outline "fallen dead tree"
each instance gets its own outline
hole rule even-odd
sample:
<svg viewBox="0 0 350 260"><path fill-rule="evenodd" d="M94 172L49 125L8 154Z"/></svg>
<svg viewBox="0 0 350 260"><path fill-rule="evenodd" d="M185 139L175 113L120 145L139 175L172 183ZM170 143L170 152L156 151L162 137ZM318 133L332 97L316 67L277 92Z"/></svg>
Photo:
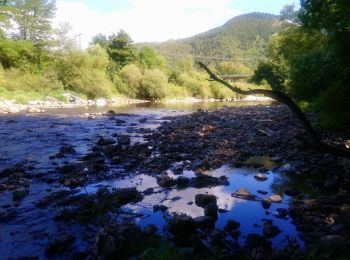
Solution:
<svg viewBox="0 0 350 260"><path fill-rule="evenodd" d="M333 146L322 141L317 134L311 125L311 124L305 115L292 99L284 93L280 91L272 90L261 89L243 90L237 87L230 84L213 73L206 65L201 62L198 62L199 66L205 70L209 74L210 80L218 82L227 87L234 92L238 94L245 95L255 95L259 94L273 99L287 105L292 112L298 119L304 128L308 136L308 138L301 136L295 136L296 140L297 139L307 146L324 153L328 153L338 157L346 158L350 159L350 151L342 148Z"/></svg>

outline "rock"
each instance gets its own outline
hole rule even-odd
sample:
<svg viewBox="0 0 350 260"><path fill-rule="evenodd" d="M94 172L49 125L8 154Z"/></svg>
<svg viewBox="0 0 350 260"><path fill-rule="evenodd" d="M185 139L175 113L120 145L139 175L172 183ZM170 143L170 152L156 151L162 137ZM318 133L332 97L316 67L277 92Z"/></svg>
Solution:
<svg viewBox="0 0 350 260"><path fill-rule="evenodd" d="M153 208L153 212L162 211L160 212L164 212L169 208L164 205L154 205Z"/></svg>
<svg viewBox="0 0 350 260"><path fill-rule="evenodd" d="M76 154L76 151L73 146L69 145L65 145L61 147L59 153L60 155L71 154Z"/></svg>
<svg viewBox="0 0 350 260"><path fill-rule="evenodd" d="M207 205L204 208L204 212L205 216L209 216L215 219L219 218L218 217L218 205L217 207L216 203L211 203Z"/></svg>
<svg viewBox="0 0 350 260"><path fill-rule="evenodd" d="M340 212L345 213L350 213L350 205L346 204L344 204L339 208Z"/></svg>
<svg viewBox="0 0 350 260"><path fill-rule="evenodd" d="M147 188L143 193L143 195L150 195L154 193L154 188Z"/></svg>
<svg viewBox="0 0 350 260"><path fill-rule="evenodd" d="M157 178L157 182L160 187L163 187L168 188L174 186L176 183L173 178L170 177L164 174L165 175L161 175L163 176Z"/></svg>
<svg viewBox="0 0 350 260"><path fill-rule="evenodd" d="M271 201L275 203L278 203L282 201L282 200L281 196L277 195L272 195L269 197L270 201Z"/></svg>
<svg viewBox="0 0 350 260"><path fill-rule="evenodd" d="M130 145L130 143L131 141L129 136L127 136L123 135L125 136L119 136L117 139L119 145Z"/></svg>
<svg viewBox="0 0 350 260"><path fill-rule="evenodd" d="M45 256L51 257L59 253L61 253L68 249L74 242L75 239L74 236L67 234L65 234L60 236L53 241L49 242L45 248Z"/></svg>
<svg viewBox="0 0 350 260"><path fill-rule="evenodd" d="M258 193L264 195L268 194L268 192L263 190L257 190Z"/></svg>
<svg viewBox="0 0 350 260"><path fill-rule="evenodd" d="M158 227L152 224L149 224L145 226L143 232L148 235L153 235L158 231Z"/></svg>
<svg viewBox="0 0 350 260"><path fill-rule="evenodd" d="M281 233L281 230L276 226L272 224L272 221L265 221L263 225L263 233L265 237L271 238L276 236Z"/></svg>
<svg viewBox="0 0 350 260"><path fill-rule="evenodd" d="M288 189L283 192L288 196L296 196L300 194L300 192L296 190L290 189Z"/></svg>
<svg viewBox="0 0 350 260"><path fill-rule="evenodd" d="M98 257L98 259L113 259L114 255L117 250L117 242L115 238L105 232L101 232L96 238L92 250L95 257Z"/></svg>
<svg viewBox="0 0 350 260"><path fill-rule="evenodd" d="M13 201L17 201L22 199L27 195L27 191L25 189L21 188L19 189L18 189L12 192L12 195Z"/></svg>
<svg viewBox="0 0 350 260"><path fill-rule="evenodd" d="M211 203L217 204L217 199L215 195L201 194L196 194L195 197L195 204L200 207L204 207L203 208L207 205Z"/></svg>
<svg viewBox="0 0 350 260"><path fill-rule="evenodd" d="M190 179L186 177L183 176L179 176L176 180L176 182L177 186L181 187L185 187L189 185L190 183Z"/></svg>
<svg viewBox="0 0 350 260"><path fill-rule="evenodd" d="M96 143L97 146L104 146L112 144L114 144L117 142L114 140L109 138L105 138L101 137L100 138Z"/></svg>
<svg viewBox="0 0 350 260"><path fill-rule="evenodd" d="M198 228L214 228L216 220L216 219L213 218L209 216L199 216L201 217L196 217L194 220Z"/></svg>
<svg viewBox="0 0 350 260"><path fill-rule="evenodd" d="M7 185L5 184L0 184L0 192L3 191L7 190Z"/></svg>
<svg viewBox="0 0 350 260"><path fill-rule="evenodd" d="M194 250L194 248L192 247L182 247L177 249L177 253L180 255L188 255L193 254Z"/></svg>
<svg viewBox="0 0 350 260"><path fill-rule="evenodd" d="M173 219L170 220L168 225L168 229L175 237L180 238L187 238L193 234L195 233L196 227L196 223L193 218L187 215L183 214L175 214L173 218Z"/></svg>
<svg viewBox="0 0 350 260"><path fill-rule="evenodd" d="M278 208L277 210L277 214L274 215L278 218L285 219L286 219L288 215L288 210L283 208Z"/></svg>
<svg viewBox="0 0 350 260"><path fill-rule="evenodd" d="M43 111L41 109L34 107L30 107L27 109L27 113L40 113Z"/></svg>
<svg viewBox="0 0 350 260"><path fill-rule="evenodd" d="M270 251L272 250L271 245L272 245L270 241L265 237L257 234L248 234L246 238L245 247L247 249L250 251L251 251L254 249L262 248L260 249L266 251Z"/></svg>
<svg viewBox="0 0 350 260"><path fill-rule="evenodd" d="M120 125L126 123L126 121L121 119L115 119L116 125Z"/></svg>
<svg viewBox="0 0 350 260"><path fill-rule="evenodd" d="M254 178L259 181L264 181L268 179L264 174L258 173L254 175Z"/></svg>
<svg viewBox="0 0 350 260"><path fill-rule="evenodd" d="M340 249L342 250L347 246L347 242L345 238L341 236L337 235L326 235L321 237L320 237L318 241L320 246L323 248L334 250Z"/></svg>
<svg viewBox="0 0 350 260"><path fill-rule="evenodd" d="M120 205L124 205L128 203L138 201L141 199L141 195L139 191L135 188L122 188L115 190L113 193L114 196Z"/></svg>
<svg viewBox="0 0 350 260"><path fill-rule="evenodd" d="M228 220L224 227L224 230L228 232L230 232L234 230L236 230L240 227L240 223L236 221L232 220Z"/></svg>
<svg viewBox="0 0 350 260"><path fill-rule="evenodd" d="M262 207L265 209L269 209L272 203L271 202L269 199L263 199L261 202Z"/></svg>
<svg viewBox="0 0 350 260"><path fill-rule="evenodd" d="M254 196L250 191L245 188L241 188L239 189L232 194L232 196L244 199L246 199L250 200L255 198L255 194Z"/></svg>
<svg viewBox="0 0 350 260"><path fill-rule="evenodd" d="M0 212L0 223L4 223L9 221L16 217L16 211L13 209L8 209L8 210Z"/></svg>

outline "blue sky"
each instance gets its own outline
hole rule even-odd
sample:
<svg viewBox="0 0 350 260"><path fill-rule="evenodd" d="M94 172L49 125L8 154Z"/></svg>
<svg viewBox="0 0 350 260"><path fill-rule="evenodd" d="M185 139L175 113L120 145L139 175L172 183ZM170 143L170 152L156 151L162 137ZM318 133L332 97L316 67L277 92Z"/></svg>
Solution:
<svg viewBox="0 0 350 260"><path fill-rule="evenodd" d="M68 22L72 28L71 35L82 34L82 39L83 47L86 47L90 41L92 36L101 33L108 35L123 29L127 31L135 42L158 41L188 37L221 25L233 17L240 14L252 12L261 12L278 14L285 4L295 4L299 8L299 0L98 0L56 0L57 10L55 24L57 25L61 22Z"/></svg>

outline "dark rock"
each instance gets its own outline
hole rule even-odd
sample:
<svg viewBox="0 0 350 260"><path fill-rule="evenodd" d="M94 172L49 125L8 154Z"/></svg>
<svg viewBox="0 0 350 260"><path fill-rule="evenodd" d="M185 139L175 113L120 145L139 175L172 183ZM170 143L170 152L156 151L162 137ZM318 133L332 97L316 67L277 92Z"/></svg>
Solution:
<svg viewBox="0 0 350 260"><path fill-rule="evenodd" d="M195 204L200 207L204 207L209 204L212 203L217 204L217 199L215 195L201 194L196 194L195 197Z"/></svg>
<svg viewBox="0 0 350 260"><path fill-rule="evenodd" d="M296 196L300 194L300 192L296 190L290 189L288 189L283 192L288 196Z"/></svg>
<svg viewBox="0 0 350 260"><path fill-rule="evenodd" d="M168 225L168 229L175 237L180 238L187 238L193 234L195 233L196 227L196 223L193 218L187 215L183 214L175 214L173 218L173 219L170 220Z"/></svg>
<svg viewBox="0 0 350 260"><path fill-rule="evenodd" d="M263 190L257 190L258 193L264 195L268 194L268 192Z"/></svg>
<svg viewBox="0 0 350 260"><path fill-rule="evenodd" d="M120 205L124 205L128 203L138 201L141 199L141 195L139 191L138 192L136 188L120 188L122 189L118 189L113 192L113 195L117 200Z"/></svg>
<svg viewBox="0 0 350 260"><path fill-rule="evenodd" d="M204 208L204 212L205 216L209 216L215 219L219 218L218 217L218 205L217 207L216 203L211 203L207 205Z"/></svg>
<svg viewBox="0 0 350 260"><path fill-rule="evenodd" d="M19 189L18 189L12 192L12 197L14 201L17 201L22 199L27 195L27 191L25 189L21 188Z"/></svg>
<svg viewBox="0 0 350 260"><path fill-rule="evenodd" d="M92 250L95 257L98 257L98 259L113 259L114 256L118 246L116 238L112 236L105 232L101 232L96 238Z"/></svg>
<svg viewBox="0 0 350 260"><path fill-rule="evenodd" d="M264 209L269 209L272 203L271 202L269 199L263 199L262 201L261 199L261 204Z"/></svg>
<svg viewBox="0 0 350 260"><path fill-rule="evenodd" d="M320 237L318 241L320 246L323 248L327 249L336 250L342 250L347 246L347 242L345 238L341 236L337 235L326 235L321 237Z"/></svg>
<svg viewBox="0 0 350 260"><path fill-rule="evenodd" d="M164 212L169 208L167 206L163 205L154 205L153 208L153 212L162 211L160 212Z"/></svg>
<svg viewBox="0 0 350 260"><path fill-rule="evenodd" d="M277 211L277 215L275 215L277 218L286 219L288 215L288 210L283 208L278 208Z"/></svg>
<svg viewBox="0 0 350 260"><path fill-rule="evenodd" d="M168 188L174 186L176 183L174 179L166 175L162 175L161 177L157 178L157 182L160 187L163 187Z"/></svg>
<svg viewBox="0 0 350 260"><path fill-rule="evenodd" d="M130 143L131 141L129 136L127 136L123 135L125 136L119 136L117 139L119 145L130 145Z"/></svg>
<svg viewBox="0 0 350 260"><path fill-rule="evenodd" d="M16 217L16 211L13 209L8 209L8 210L0 212L0 223L4 223L9 221Z"/></svg>
<svg viewBox="0 0 350 260"><path fill-rule="evenodd" d="M73 146L69 145L65 145L61 147L59 153L59 155L72 154L76 154L76 151Z"/></svg>
<svg viewBox="0 0 350 260"><path fill-rule="evenodd" d="M148 235L152 235L156 234L157 230L158 232L158 227L152 224L149 224L145 226L143 232Z"/></svg>
<svg viewBox="0 0 350 260"><path fill-rule="evenodd" d="M150 188L146 189L143 193L145 195L150 195L154 193L154 188Z"/></svg>
<svg viewBox="0 0 350 260"><path fill-rule="evenodd" d="M272 251L271 245L272 245L270 241L265 237L257 234L248 234L246 238L245 247L246 248L251 251L254 249L256 249L260 248L265 251Z"/></svg>
<svg viewBox="0 0 350 260"><path fill-rule="evenodd" d="M126 123L126 121L121 119L117 119L119 118L115 119L116 125L120 125Z"/></svg>
<svg viewBox="0 0 350 260"><path fill-rule="evenodd" d="M264 222L263 227L263 233L265 237L271 238L276 236L281 233L281 230L276 226L272 224L272 221L268 221L268 220Z"/></svg>
<svg viewBox="0 0 350 260"><path fill-rule="evenodd" d="M185 187L189 185L190 183L190 179L186 177L183 176L179 176L176 180L176 182L177 186L181 187Z"/></svg>
<svg viewBox="0 0 350 260"><path fill-rule="evenodd" d="M45 248L45 255L51 257L55 255L63 252L69 248L74 242L75 239L74 236L67 234L65 234L60 236L54 240L48 243L48 244Z"/></svg>
<svg viewBox="0 0 350 260"><path fill-rule="evenodd" d="M97 146L104 146L114 144L117 142L113 139L100 137L100 138L96 143Z"/></svg>
<svg viewBox="0 0 350 260"><path fill-rule="evenodd" d="M228 232L230 232L234 230L236 230L240 227L240 223L236 221L232 220L228 220L224 227L224 230Z"/></svg>
<svg viewBox="0 0 350 260"><path fill-rule="evenodd" d="M214 228L216 220L216 219L213 218L209 216L199 216L201 217L196 217L194 220L198 228Z"/></svg>
<svg viewBox="0 0 350 260"><path fill-rule="evenodd" d="M113 110L109 110L104 114L107 116L115 116L118 114Z"/></svg>

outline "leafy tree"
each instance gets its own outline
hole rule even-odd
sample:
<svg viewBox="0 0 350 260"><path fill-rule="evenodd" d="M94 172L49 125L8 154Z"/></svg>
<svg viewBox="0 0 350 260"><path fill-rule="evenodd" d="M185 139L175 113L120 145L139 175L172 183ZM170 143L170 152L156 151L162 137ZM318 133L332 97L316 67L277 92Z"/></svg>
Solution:
<svg viewBox="0 0 350 260"><path fill-rule="evenodd" d="M155 67L161 68L165 68L166 64L164 57L160 56L154 49L148 46L146 46L142 48L139 53L139 57L141 64L142 64L148 68L157 68Z"/></svg>
<svg viewBox="0 0 350 260"><path fill-rule="evenodd" d="M130 37L125 31L121 30L120 30L117 35L114 34L109 37L109 43L107 47L107 52L112 61L114 61L117 69L119 70L124 66L132 62L136 59L135 49L132 45L132 41Z"/></svg>
<svg viewBox="0 0 350 260"><path fill-rule="evenodd" d="M103 34L100 33L96 35L92 38L92 40L91 44L95 45L98 44L102 47L104 48L108 48L107 47L109 43L107 36Z"/></svg>
<svg viewBox="0 0 350 260"><path fill-rule="evenodd" d="M166 95L166 87L168 82L167 77L161 70L157 69L149 69L151 70L146 70L142 78L141 83L140 89L138 97L141 98L149 99L153 100L160 99L164 98Z"/></svg>
<svg viewBox="0 0 350 260"><path fill-rule="evenodd" d="M11 8L11 19L16 27L15 37L24 40L29 40L33 42L37 42L39 40L46 40L49 38L51 31L51 20L54 16L55 12L55 1L43 0L9 0L8 3Z"/></svg>

